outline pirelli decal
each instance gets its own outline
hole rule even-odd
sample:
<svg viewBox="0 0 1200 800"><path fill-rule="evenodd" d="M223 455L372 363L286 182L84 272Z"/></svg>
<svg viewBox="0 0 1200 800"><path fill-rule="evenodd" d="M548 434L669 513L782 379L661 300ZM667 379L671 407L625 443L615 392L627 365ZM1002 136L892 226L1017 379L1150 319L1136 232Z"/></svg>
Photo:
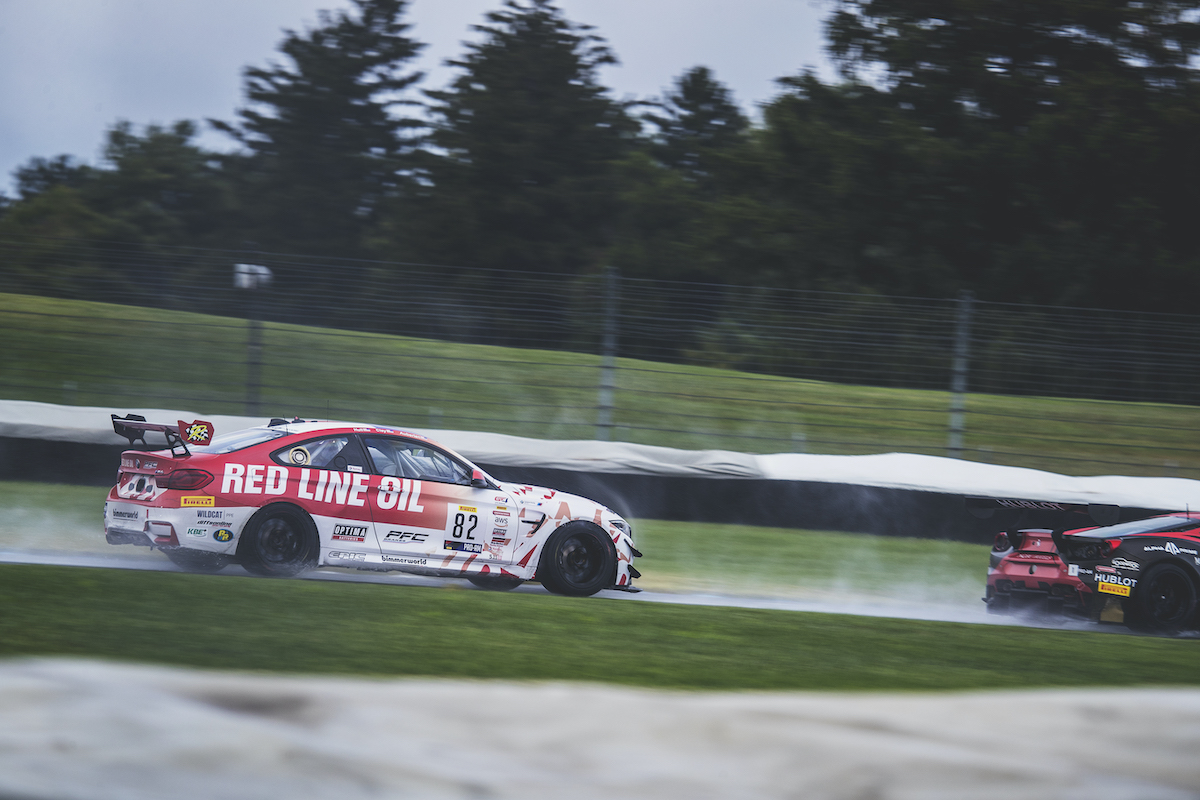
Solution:
<svg viewBox="0 0 1200 800"><path fill-rule="evenodd" d="M1131 587L1127 586L1101 582L1097 586L1099 592L1125 597L1129 597L1131 592Z"/></svg>

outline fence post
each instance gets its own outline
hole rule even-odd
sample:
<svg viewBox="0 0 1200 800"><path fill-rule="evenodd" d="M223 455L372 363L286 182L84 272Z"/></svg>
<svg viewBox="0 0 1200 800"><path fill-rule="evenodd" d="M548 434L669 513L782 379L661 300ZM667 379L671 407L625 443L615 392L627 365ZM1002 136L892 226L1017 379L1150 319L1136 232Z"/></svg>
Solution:
<svg viewBox="0 0 1200 800"><path fill-rule="evenodd" d="M261 301L260 292L270 286L273 276L269 268L261 265L237 262L234 266L234 288L248 290L246 385L245 413L249 416L259 415L261 381L263 328L261 318Z"/></svg>
<svg viewBox="0 0 1200 800"><path fill-rule="evenodd" d="M615 382L615 366L617 343L617 323L618 305L617 292L619 276L617 270L610 265L605 268L604 279L604 324L601 354L602 358L601 363L598 399L596 439L600 441L610 441L612 432Z"/></svg>
<svg viewBox="0 0 1200 800"><path fill-rule="evenodd" d="M255 309L247 322L247 351L245 412L247 416L255 416L259 415L262 353L262 324Z"/></svg>
<svg viewBox="0 0 1200 800"><path fill-rule="evenodd" d="M974 297L973 293L964 289L959 295L953 360L952 365L951 396L947 455L952 458L961 458L963 450L963 436L965 428L965 400L969 361L969 349Z"/></svg>

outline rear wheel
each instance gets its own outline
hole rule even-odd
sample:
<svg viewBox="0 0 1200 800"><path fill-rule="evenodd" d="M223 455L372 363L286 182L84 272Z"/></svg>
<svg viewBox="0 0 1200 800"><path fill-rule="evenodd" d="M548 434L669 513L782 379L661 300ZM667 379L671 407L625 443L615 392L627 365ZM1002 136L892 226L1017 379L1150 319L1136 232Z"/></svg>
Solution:
<svg viewBox="0 0 1200 800"><path fill-rule="evenodd" d="M294 576L315 566L319 552L319 542L315 525L307 514L292 506L278 506L264 509L251 518L242 534L237 551L240 562L247 571L257 575L279 577Z"/></svg>
<svg viewBox="0 0 1200 800"><path fill-rule="evenodd" d="M1127 614L1129 626L1134 629L1165 632L1188 628L1193 624L1197 606L1197 589L1191 577L1181 566L1170 563L1157 565L1147 572L1139 582L1127 605L1132 614Z"/></svg>
<svg viewBox="0 0 1200 800"><path fill-rule="evenodd" d="M468 576L469 582L482 589L493 591L510 591L523 583L522 579L507 575L485 574L475 574Z"/></svg>
<svg viewBox="0 0 1200 800"><path fill-rule="evenodd" d="M185 548L164 550L165 554L174 564L187 571L201 573L214 573L218 572L231 563L231 559L226 555Z"/></svg>
<svg viewBox="0 0 1200 800"><path fill-rule="evenodd" d="M616 568L616 553L614 544L599 527L586 522L578 521L564 524L550 536L543 549L537 572L537 579L551 592L573 596L590 596L614 583Z"/></svg>

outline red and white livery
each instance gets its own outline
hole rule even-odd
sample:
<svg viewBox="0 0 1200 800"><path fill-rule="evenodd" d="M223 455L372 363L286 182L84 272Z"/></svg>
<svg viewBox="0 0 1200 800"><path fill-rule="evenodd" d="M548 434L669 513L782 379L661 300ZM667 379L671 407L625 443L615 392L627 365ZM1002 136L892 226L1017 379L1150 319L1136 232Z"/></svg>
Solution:
<svg viewBox="0 0 1200 800"><path fill-rule="evenodd" d="M270 424L213 437L212 425L203 421L166 425L113 415L114 429L134 443L152 432L166 436L168 447L158 451L130 450L123 452L118 482L109 493L104 512L106 539L113 544L147 545L161 550L174 562L191 570L216 571L235 561L256 575L287 576L324 566L463 577L484 588L511 589L525 581L538 580L551 592L587 597L603 589L633 590L635 548L629 522L598 502L546 488L498 482L461 455L420 435L385 426L275 419Z"/></svg>

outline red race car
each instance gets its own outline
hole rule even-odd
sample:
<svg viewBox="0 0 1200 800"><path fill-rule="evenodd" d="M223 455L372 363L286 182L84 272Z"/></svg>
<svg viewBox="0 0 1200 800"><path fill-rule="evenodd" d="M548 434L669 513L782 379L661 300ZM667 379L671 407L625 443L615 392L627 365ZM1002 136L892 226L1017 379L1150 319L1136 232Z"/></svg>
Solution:
<svg viewBox="0 0 1200 800"><path fill-rule="evenodd" d="M545 488L499 482L458 454L422 436L385 426L275 419L266 425L213 437L213 425L203 421L173 425L149 423L139 416L113 417L114 430L134 444L151 432L164 435L168 447L151 452L130 449L122 454L119 478L105 502L105 532L109 544L150 546L161 550L175 563L193 571L218 571L234 561L258 576L290 576L321 565L463 577L484 588L509 589L535 579L552 592L585 597L606 588L633 591L632 580L640 576L631 561L638 556L629 522L597 502Z"/></svg>

